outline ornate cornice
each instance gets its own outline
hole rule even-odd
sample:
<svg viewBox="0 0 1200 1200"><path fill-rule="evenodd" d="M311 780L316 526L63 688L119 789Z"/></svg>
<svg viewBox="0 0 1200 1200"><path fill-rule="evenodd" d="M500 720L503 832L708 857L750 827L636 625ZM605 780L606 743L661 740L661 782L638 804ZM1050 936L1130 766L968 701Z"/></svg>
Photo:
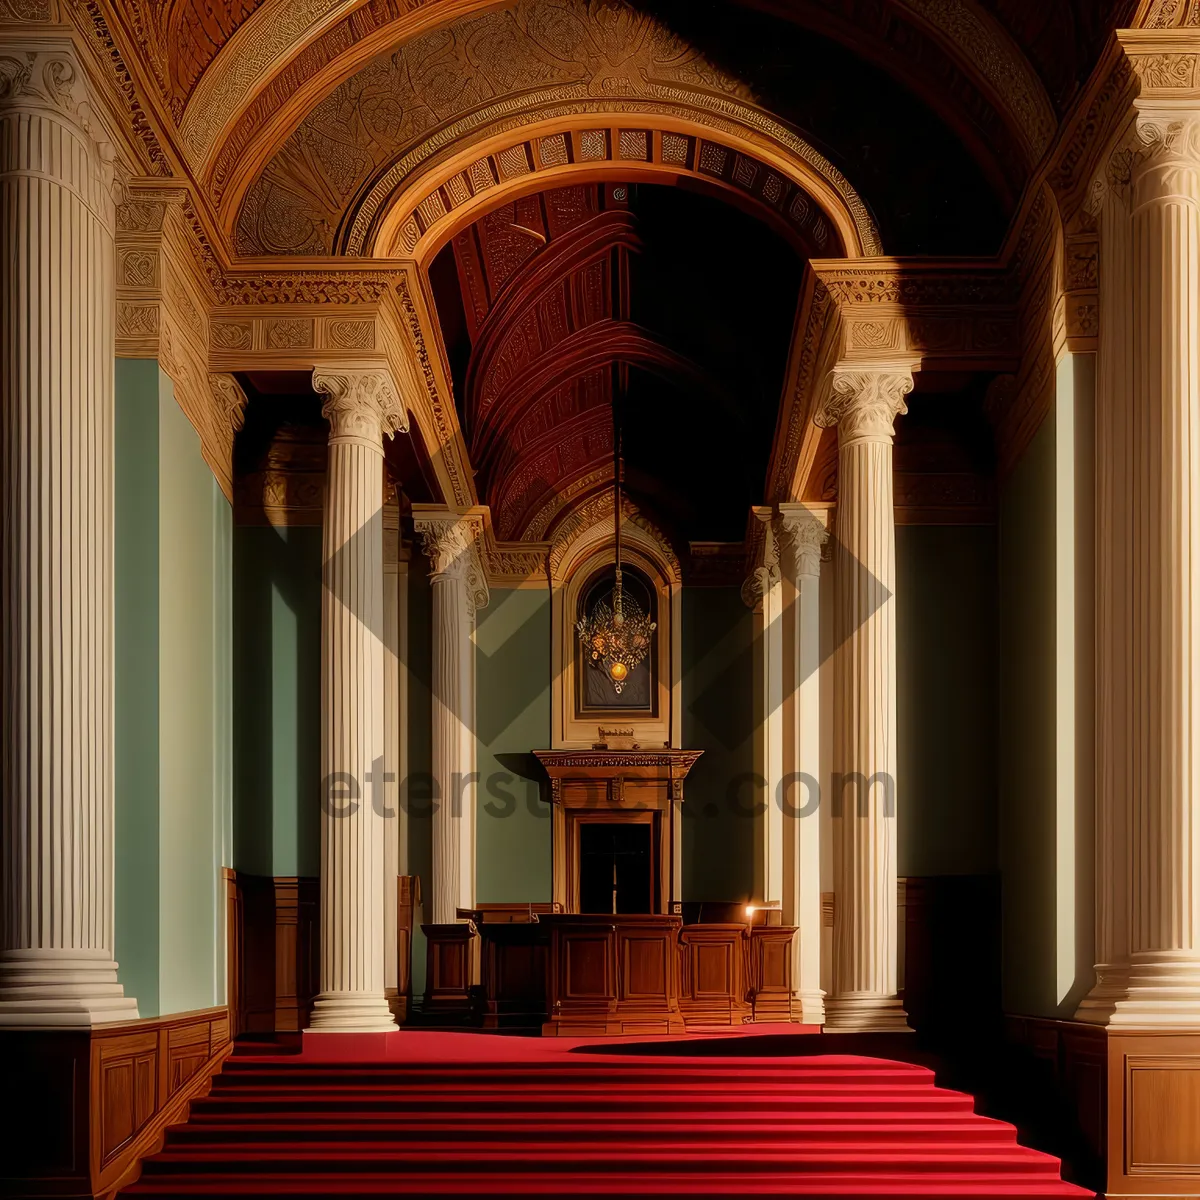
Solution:
<svg viewBox="0 0 1200 1200"><path fill-rule="evenodd" d="M1023 142L1029 166L1035 166L1052 142L1058 123L1053 107L1040 79L1030 63L999 22L979 5L963 0L900 0L904 5L940 34L955 50L960 58L982 77L1010 115L1010 125Z"/></svg>
<svg viewBox="0 0 1200 1200"><path fill-rule="evenodd" d="M247 401L245 392L232 374L209 372L209 383L214 403L218 412L222 415L234 432L243 428Z"/></svg>
<svg viewBox="0 0 1200 1200"><path fill-rule="evenodd" d="M894 435L894 419L908 411L904 398L913 388L912 371L906 368L850 369L839 367L834 370L830 383L830 393L815 416L815 423L822 427L838 426L839 445L844 446L865 441L890 443Z"/></svg>
<svg viewBox="0 0 1200 1200"><path fill-rule="evenodd" d="M327 397L322 406L322 414L331 424L331 441L346 439L362 440L382 449L382 436L408 430L407 411L400 398L388 370L381 368L319 368L313 371L312 384L314 391Z"/></svg>

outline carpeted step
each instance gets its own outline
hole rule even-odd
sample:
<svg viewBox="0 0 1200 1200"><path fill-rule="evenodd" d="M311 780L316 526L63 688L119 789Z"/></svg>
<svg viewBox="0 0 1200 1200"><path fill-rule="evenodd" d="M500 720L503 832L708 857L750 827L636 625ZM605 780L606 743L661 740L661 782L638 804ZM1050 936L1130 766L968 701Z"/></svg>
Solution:
<svg viewBox="0 0 1200 1200"><path fill-rule="evenodd" d="M493 1056L489 1062L316 1062L303 1058L242 1058L227 1064L209 1096L193 1101L188 1123L168 1130L163 1150L145 1161L141 1180L122 1194L144 1197L316 1197L371 1195L454 1197L546 1196L693 1197L773 1196L1038 1198L1052 1200L1090 1195L1061 1181L1059 1161L1018 1144L1013 1126L977 1115L970 1096L938 1088L927 1067L845 1055L794 1058L674 1058L669 1062L607 1056L601 1061L527 1045L526 1060L500 1061L495 1043L478 1043Z"/></svg>
<svg viewBox="0 0 1200 1200"><path fill-rule="evenodd" d="M635 1122L581 1121L554 1114L536 1114L501 1120L405 1118L392 1117L369 1123L341 1121L323 1118L300 1122L246 1119L196 1120L169 1130L168 1145L193 1146L245 1143L280 1144L329 1140L359 1145L375 1142L409 1142L454 1143L502 1138L513 1145L567 1140L577 1146L599 1139L641 1142L680 1138L741 1144L749 1138L777 1138L792 1145L805 1141L855 1143L870 1139L901 1140L910 1145L929 1143L1014 1144L1016 1130L1007 1123L982 1119L955 1121L902 1120L893 1115L877 1121L859 1120L840 1122L806 1120L741 1121L731 1113L696 1122L657 1118Z"/></svg>
<svg viewBox="0 0 1200 1200"><path fill-rule="evenodd" d="M620 1197L624 1200L646 1200L666 1196L704 1200L745 1196L747 1183L744 1173L708 1173L699 1179L692 1173L666 1174L649 1179L637 1173L590 1176L539 1171L492 1175L483 1187L480 1180L467 1177L455 1179L420 1173L364 1175L354 1179L311 1179L289 1173L248 1179L234 1173L187 1180L146 1178L121 1193L149 1200L156 1198L221 1196L226 1200L245 1200L270 1195L305 1200L309 1198L358 1195L429 1197L574 1196ZM866 1171L853 1178L812 1172L783 1172L754 1179L755 1197L837 1197L841 1200L869 1200L885 1196L983 1200L1084 1200L1093 1194L1072 1185L1035 1176L1014 1175L999 1181L987 1172L966 1171L933 1179Z"/></svg>

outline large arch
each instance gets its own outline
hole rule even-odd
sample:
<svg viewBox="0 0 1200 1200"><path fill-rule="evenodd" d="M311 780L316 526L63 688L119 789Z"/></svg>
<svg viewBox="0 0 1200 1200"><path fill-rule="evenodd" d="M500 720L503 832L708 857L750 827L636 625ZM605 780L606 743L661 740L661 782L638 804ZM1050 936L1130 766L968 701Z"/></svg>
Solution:
<svg viewBox="0 0 1200 1200"><path fill-rule="evenodd" d="M239 210L245 192L273 154L315 106L377 56L452 23L502 6L502 0L428 0L419 6L395 0L263 0L216 54L191 93L180 121L180 142L194 174L204 182L224 217ZM789 21L834 40L902 83L947 121L993 177L1011 175L1013 166L1001 166L1000 130L1027 171L1037 162L1054 127L1054 111L1036 72L1006 29L976 0L895 0L852 16L839 5L813 0L806 4L764 5Z"/></svg>
<svg viewBox="0 0 1200 1200"><path fill-rule="evenodd" d="M477 130L462 130L471 139L466 149L442 148L442 131L383 169L348 210L335 244L343 254L412 257L425 263L447 240L490 207L537 190L596 180L628 182L698 182L765 220L807 256L858 257L882 254L883 243L870 210L844 175L820 153L784 125L738 101L722 97L706 109L682 97L639 102L570 101L548 106L535 94L515 113L505 113Z"/></svg>

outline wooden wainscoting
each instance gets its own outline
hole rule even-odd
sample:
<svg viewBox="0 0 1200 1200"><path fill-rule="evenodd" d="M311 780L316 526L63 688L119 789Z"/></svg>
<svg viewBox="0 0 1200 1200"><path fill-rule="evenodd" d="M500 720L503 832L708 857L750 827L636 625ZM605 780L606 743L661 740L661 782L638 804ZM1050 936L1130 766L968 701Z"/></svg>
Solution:
<svg viewBox="0 0 1200 1200"><path fill-rule="evenodd" d="M0 1125L0 1193L14 1197L108 1197L136 1177L141 1159L159 1149L166 1126L186 1119L188 1102L210 1090L211 1080L232 1048L229 1009L222 1007L77 1031L6 1031L0 1034L0 1060L4 1065L9 1114Z"/></svg>
<svg viewBox="0 0 1200 1200"><path fill-rule="evenodd" d="M227 871L226 876L229 961L229 994L236 1034L303 1030L319 985L319 879L308 877L261 877Z"/></svg>
<svg viewBox="0 0 1200 1200"><path fill-rule="evenodd" d="M1078 1022L1013 1016L1006 1021L1007 1038L1032 1064L1074 1117L1084 1158L1077 1168L1080 1180L1113 1196L1200 1196L1200 1032L1111 1029Z"/></svg>

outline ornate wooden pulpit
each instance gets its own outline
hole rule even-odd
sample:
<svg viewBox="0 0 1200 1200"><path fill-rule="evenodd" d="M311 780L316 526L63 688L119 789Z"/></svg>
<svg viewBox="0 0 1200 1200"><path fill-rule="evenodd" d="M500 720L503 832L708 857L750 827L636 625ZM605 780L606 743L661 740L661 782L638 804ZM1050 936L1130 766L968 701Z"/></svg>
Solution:
<svg viewBox="0 0 1200 1200"><path fill-rule="evenodd" d="M682 842L681 819L684 779L703 752L663 748L646 750L546 750L534 752L549 776L551 787L553 862L552 900L567 913L582 913L583 857L588 830L601 826L647 826L651 880L645 912L673 916L680 914Z"/></svg>
<svg viewBox="0 0 1200 1200"><path fill-rule="evenodd" d="M559 750L535 752L550 777L553 826L553 901L565 911L541 918L550 931L547 982L548 1018L543 1031L549 1034L592 1035L683 1032L684 1024L679 1005L679 953L681 865L681 812L684 780L701 752L665 748L650 750Z"/></svg>

